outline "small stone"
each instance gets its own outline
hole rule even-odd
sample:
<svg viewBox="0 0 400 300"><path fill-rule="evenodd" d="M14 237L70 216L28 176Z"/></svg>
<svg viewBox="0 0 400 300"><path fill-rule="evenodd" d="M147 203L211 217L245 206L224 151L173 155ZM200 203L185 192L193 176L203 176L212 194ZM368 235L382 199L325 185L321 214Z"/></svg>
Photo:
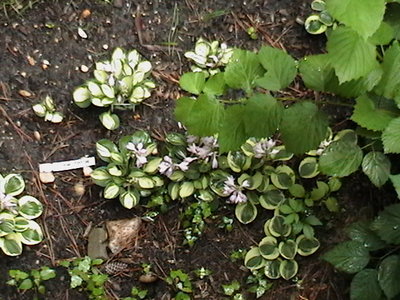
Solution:
<svg viewBox="0 0 400 300"><path fill-rule="evenodd" d="M34 66L36 64L36 60L32 57L28 55L27 57L26 57L29 64L29 65Z"/></svg>
<svg viewBox="0 0 400 300"><path fill-rule="evenodd" d="M88 166L84 166L86 167L83 167L83 174L86 178L87 177L91 176L91 174L93 171L94 170L90 167Z"/></svg>
<svg viewBox="0 0 400 300"><path fill-rule="evenodd" d="M45 64L41 64L43 65L41 66L43 70L47 70L49 66Z"/></svg>
<svg viewBox="0 0 400 300"><path fill-rule="evenodd" d="M34 136L37 141L40 141L41 140L41 136L39 132L38 131L34 131Z"/></svg>
<svg viewBox="0 0 400 300"><path fill-rule="evenodd" d="M40 181L43 183L51 183L55 181L55 178L53 173L51 172L40 172L39 175Z"/></svg>
<svg viewBox="0 0 400 300"><path fill-rule="evenodd" d="M90 70L89 69L86 65L81 65L80 68L81 72L86 73Z"/></svg>
<svg viewBox="0 0 400 300"><path fill-rule="evenodd" d="M91 11L89 9L85 9L81 12L80 17L82 19L88 18L91 14Z"/></svg>
<svg viewBox="0 0 400 300"><path fill-rule="evenodd" d="M106 222L106 226L109 238L108 246L112 253L114 254L118 253L124 249L130 247L134 242L138 235L139 230L141 223L141 219L137 217L136 218L108 221Z"/></svg>
<svg viewBox="0 0 400 300"><path fill-rule="evenodd" d="M83 195L84 195L85 191L85 187L81 182L74 184L74 191L75 195L79 196L79 197Z"/></svg>
<svg viewBox="0 0 400 300"><path fill-rule="evenodd" d="M107 249L106 251L107 243L107 232L103 227L99 227L97 228L93 228L90 232L88 238L88 256L92 258L92 259L99 258L107 260L108 258Z"/></svg>
<svg viewBox="0 0 400 300"><path fill-rule="evenodd" d="M24 78L26 78L27 74L27 73L23 71L24 72L20 72L20 75Z"/></svg>
<svg viewBox="0 0 400 300"><path fill-rule="evenodd" d="M103 44L102 47L104 50L108 50L109 47L108 44Z"/></svg>
<svg viewBox="0 0 400 300"><path fill-rule="evenodd" d="M123 0L114 0L113 2L113 6L117 8L122 8L123 6Z"/></svg>
<svg viewBox="0 0 400 300"><path fill-rule="evenodd" d="M20 96L30 98L28 97L32 97L32 93L28 91L24 90L19 90L18 93Z"/></svg>
<svg viewBox="0 0 400 300"><path fill-rule="evenodd" d="M78 30L78 34L81 38L86 39L88 38L88 36L86 32L81 28L79 26Z"/></svg>
<svg viewBox="0 0 400 300"><path fill-rule="evenodd" d="M145 274L140 276L139 278L139 282L144 283L152 283L156 281L157 281L158 277L155 275L151 273L147 274Z"/></svg>

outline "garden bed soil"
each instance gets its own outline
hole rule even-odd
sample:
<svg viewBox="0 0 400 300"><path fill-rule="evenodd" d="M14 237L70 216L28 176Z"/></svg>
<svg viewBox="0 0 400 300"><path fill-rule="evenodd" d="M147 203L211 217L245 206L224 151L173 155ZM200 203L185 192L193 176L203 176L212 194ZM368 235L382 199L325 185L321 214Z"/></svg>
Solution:
<svg viewBox="0 0 400 300"><path fill-rule="evenodd" d="M56 267L58 260L86 255L88 226L98 226L109 220L141 216L145 210L138 208L126 210L115 200L104 200L100 195L101 190L78 170L55 173L56 181L50 184L40 183L38 175L38 163L60 161L95 155L95 141L105 137L115 140L138 129L148 130L155 139L162 140L167 132L179 130L171 115L175 102L180 95L177 83L181 74L189 67L183 53L192 48L198 38L223 41L229 45L255 50L266 44L285 49L296 58L322 51L325 38L311 36L295 21L310 15L309 2L300 0L164 1L115 1L116 6L102 1L48 1L40 2L20 15L9 9L0 14L0 173L21 173L27 181L27 192L38 197L45 204L45 211L39 221L44 230L45 240L40 245L25 248L20 257L0 256L0 299L32 299L32 293L21 294L5 284L8 269L30 270L45 265ZM241 261L232 262L228 255L239 248L247 249L260 239L262 220L248 227L235 222L234 230L229 233L222 229L211 219L203 236L192 248L182 245L183 238L179 215L182 208L176 204L168 212L157 217L154 222L143 222L136 245L111 258L111 262L120 261L128 263L127 268L111 278L107 286L112 297L128 296L132 285L148 288L153 299L172 299L173 293L161 279L151 284L145 285L138 282L142 263L150 263L158 277L163 278L173 269L181 269L189 273L202 266L213 271L207 280L192 280L196 287L196 299L223 299L221 285L236 280L242 282L248 274ZM121 112L122 127L109 133L98 121L99 108L80 109L72 103L72 90L92 77L94 62L108 57L114 47L135 48L154 65L153 73L157 86L151 97L134 112ZM346 278L337 276L332 267L314 255L300 260L299 282L276 281L272 290L260 299L348 299ZM333 216L330 224L321 230L322 251L344 238L341 233L343 226L358 217L359 206L367 204L375 210L373 199L384 197L369 186L364 176L360 175L343 188L339 198L342 203L346 202L346 210L339 215ZM34 115L31 106L50 94L66 117L62 123L56 125L46 122ZM46 282L47 292L43 299L86 299L83 295L68 288L68 277L62 268L57 268L61 280ZM316 97L298 84L284 92L295 97ZM245 31L250 26L257 28L258 38L253 41ZM339 122L346 118L346 112L333 112ZM84 29L88 36L85 40L78 35L78 27ZM84 187L84 194L76 191L77 184ZM89 73L82 72L82 64L90 68ZM228 209L219 213L231 214L232 210Z"/></svg>

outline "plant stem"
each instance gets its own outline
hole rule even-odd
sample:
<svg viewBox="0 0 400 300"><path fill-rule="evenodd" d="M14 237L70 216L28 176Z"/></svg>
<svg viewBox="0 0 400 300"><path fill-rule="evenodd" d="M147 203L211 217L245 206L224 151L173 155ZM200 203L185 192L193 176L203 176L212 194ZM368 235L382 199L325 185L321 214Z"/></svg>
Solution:
<svg viewBox="0 0 400 300"><path fill-rule="evenodd" d="M317 102L319 103L329 105L339 106L352 107L353 107L353 105L348 103L338 102L334 102L325 100L323 101L321 100ZM278 97L277 100L284 101L307 101L304 99L302 99L290 97Z"/></svg>

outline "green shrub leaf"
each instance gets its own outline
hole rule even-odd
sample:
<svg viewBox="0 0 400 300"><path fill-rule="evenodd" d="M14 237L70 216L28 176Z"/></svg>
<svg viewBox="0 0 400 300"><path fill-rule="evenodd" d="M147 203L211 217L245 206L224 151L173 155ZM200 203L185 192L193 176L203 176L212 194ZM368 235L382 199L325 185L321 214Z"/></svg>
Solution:
<svg viewBox="0 0 400 300"><path fill-rule="evenodd" d="M341 177L347 176L356 171L359 167L362 161L363 155L361 148L357 145L352 142L347 141L343 140L338 140L331 143L324 151L321 156L319 161L319 165L321 172L327 175Z"/></svg>
<svg viewBox="0 0 400 300"><path fill-rule="evenodd" d="M263 69L259 62L257 54L253 52L245 50L235 49L232 57L230 61L226 67L224 74L224 79L228 86L235 89L243 89L248 93L253 88L255 84L255 80L263 75Z"/></svg>
<svg viewBox="0 0 400 300"><path fill-rule="evenodd" d="M391 165L390 161L383 153L379 152L372 151L364 156L362 163L362 169L364 173L368 176L371 181L375 186L379 187L386 183L389 178Z"/></svg>
<svg viewBox="0 0 400 300"><path fill-rule="evenodd" d="M379 285L378 280L378 274L377 270L373 269L364 269L355 275L351 282L350 295L350 300L374 300L381 299L382 291Z"/></svg>
<svg viewBox="0 0 400 300"><path fill-rule="evenodd" d="M389 177L396 191L398 197L400 200L400 174L395 174L397 175L390 175Z"/></svg>
<svg viewBox="0 0 400 300"><path fill-rule="evenodd" d="M394 205L386 206L385 208L373 222L372 221L371 227L378 235L381 239L390 244L394 244L399 245L400 243L400 204L392 204Z"/></svg>
<svg viewBox="0 0 400 300"><path fill-rule="evenodd" d="M386 22L382 22L377 30L369 39L369 41L375 45L385 45L389 44L394 37L394 30L390 24Z"/></svg>
<svg viewBox="0 0 400 300"><path fill-rule="evenodd" d="M347 233L350 238L355 241L362 243L365 248L370 251L375 251L384 248L387 244L382 240L379 237L375 232L370 229L370 222L360 221L351 224L347 229Z"/></svg>
<svg viewBox="0 0 400 300"><path fill-rule="evenodd" d="M326 5L327 9L333 18L350 27L359 33L364 38L371 36L379 27L383 19L385 8L385 0L327 0Z"/></svg>
<svg viewBox="0 0 400 300"><path fill-rule="evenodd" d="M366 75L373 70L377 63L376 60L376 53L375 46L367 41L364 40L363 37L358 34L350 28L346 27L339 27L330 34L328 39L327 46L330 62L334 69L340 84Z"/></svg>
<svg viewBox="0 0 400 300"><path fill-rule="evenodd" d="M297 154L302 154L310 150L317 148L326 135L328 123L325 115L319 111L316 105L310 102L301 102L293 105L284 111L282 121L280 128L282 135L282 139L288 151Z"/></svg>
<svg viewBox="0 0 400 300"><path fill-rule="evenodd" d="M267 71L263 77L256 80L257 84L262 87L269 90L276 91L287 87L294 79L297 73L296 63L294 59L289 55L282 50L267 46L263 46L260 50L258 54L258 58L262 65Z"/></svg>
<svg viewBox="0 0 400 300"><path fill-rule="evenodd" d="M236 150L246 141L248 137L246 134L245 127L246 125L244 120L245 112L245 107L242 105L234 105L230 106L225 110L224 117L220 131L218 140L219 142L221 152L226 152L232 150Z"/></svg>
<svg viewBox="0 0 400 300"><path fill-rule="evenodd" d="M329 55L325 54L316 55L308 56L302 59L299 64L299 70L302 78L306 86L311 89L318 91L327 91L331 81L336 78L333 68L330 66Z"/></svg>
<svg viewBox="0 0 400 300"><path fill-rule="evenodd" d="M385 153L400 153L400 118L396 118L391 121L383 132L382 135L382 139Z"/></svg>
<svg viewBox="0 0 400 300"><path fill-rule="evenodd" d="M324 254L322 258L332 264L336 268L341 271L349 273L356 273L362 270L368 263L370 258L368 250L364 247L362 243L355 241L347 241L337 245L333 249L328 252Z"/></svg>
<svg viewBox="0 0 400 300"><path fill-rule="evenodd" d="M381 287L388 299L391 299L400 293L400 287L399 283L400 273L400 255L392 255L385 258L381 263L378 269L378 280Z"/></svg>
<svg viewBox="0 0 400 300"><path fill-rule="evenodd" d="M202 72L187 72L189 73L184 73L180 78L179 83L181 88L186 91L191 93L197 95L201 93L205 85L205 74Z"/></svg>
<svg viewBox="0 0 400 300"><path fill-rule="evenodd" d="M188 97L182 97L177 100L177 101L174 113L176 119L184 124L186 124L187 120L191 114L194 105L196 100L193 99Z"/></svg>

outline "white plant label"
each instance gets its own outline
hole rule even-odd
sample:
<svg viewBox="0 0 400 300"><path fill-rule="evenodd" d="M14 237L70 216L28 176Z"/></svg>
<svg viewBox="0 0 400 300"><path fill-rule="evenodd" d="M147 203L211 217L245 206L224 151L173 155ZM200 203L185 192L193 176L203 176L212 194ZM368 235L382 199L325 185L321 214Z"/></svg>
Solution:
<svg viewBox="0 0 400 300"><path fill-rule="evenodd" d="M93 157L82 157L84 158L73 160L59 162L49 163L40 164L39 166L39 170L41 173L44 172L50 172L65 171L69 170L82 168L95 165L95 158Z"/></svg>

